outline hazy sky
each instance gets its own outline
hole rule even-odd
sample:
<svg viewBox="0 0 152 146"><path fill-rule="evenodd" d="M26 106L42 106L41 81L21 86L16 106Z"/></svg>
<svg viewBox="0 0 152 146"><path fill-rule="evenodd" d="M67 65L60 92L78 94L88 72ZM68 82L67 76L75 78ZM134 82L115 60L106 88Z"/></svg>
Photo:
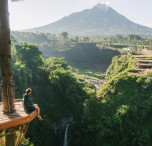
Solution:
<svg viewBox="0 0 152 146"><path fill-rule="evenodd" d="M60 19L65 16L67 16L72 13L81 11L85 9L89 9L91 8L98 3L105 3L121 14L125 16L132 21L146 26L151 26L152 28L152 0L23 0L25 1L17 2L9 2L10 21L10 25L12 30L16 30L32 28L42 26L50 23Z"/></svg>

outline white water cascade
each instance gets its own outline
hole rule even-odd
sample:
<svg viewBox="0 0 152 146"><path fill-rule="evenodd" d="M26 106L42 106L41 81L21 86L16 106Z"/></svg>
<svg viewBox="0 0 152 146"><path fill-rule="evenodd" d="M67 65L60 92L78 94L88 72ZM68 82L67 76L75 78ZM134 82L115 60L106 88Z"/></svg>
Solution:
<svg viewBox="0 0 152 146"><path fill-rule="evenodd" d="M68 131L69 123L68 125L67 123L65 132L64 137L64 142L63 146L68 146Z"/></svg>

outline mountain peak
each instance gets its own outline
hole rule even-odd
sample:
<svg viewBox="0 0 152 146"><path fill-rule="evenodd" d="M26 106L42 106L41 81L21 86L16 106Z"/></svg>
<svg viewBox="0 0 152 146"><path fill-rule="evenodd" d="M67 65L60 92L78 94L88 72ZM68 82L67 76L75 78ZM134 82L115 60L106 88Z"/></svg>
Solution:
<svg viewBox="0 0 152 146"><path fill-rule="evenodd" d="M97 4L92 8L102 9L100 10L106 10L106 11L110 8L108 4L104 3L106 4L99 3Z"/></svg>
<svg viewBox="0 0 152 146"><path fill-rule="evenodd" d="M137 24L129 20L125 17L117 12L108 5L108 3L97 3L93 8L84 10L83 11L74 13L59 20L53 23L37 28L30 30L31 31L37 31L55 33L61 33L66 31L69 33L79 35L88 34L86 35L99 34L113 35L118 34L150 34L151 36L152 32L152 29Z"/></svg>

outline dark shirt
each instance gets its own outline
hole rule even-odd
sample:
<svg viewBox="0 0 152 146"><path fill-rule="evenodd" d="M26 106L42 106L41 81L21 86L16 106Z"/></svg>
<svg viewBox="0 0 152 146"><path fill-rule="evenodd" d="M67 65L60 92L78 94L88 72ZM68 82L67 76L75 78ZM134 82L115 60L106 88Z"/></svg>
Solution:
<svg viewBox="0 0 152 146"><path fill-rule="evenodd" d="M26 93L24 94L23 95L23 105L25 112L30 113L35 110L36 110L35 106L33 104L30 99L30 95L27 95Z"/></svg>

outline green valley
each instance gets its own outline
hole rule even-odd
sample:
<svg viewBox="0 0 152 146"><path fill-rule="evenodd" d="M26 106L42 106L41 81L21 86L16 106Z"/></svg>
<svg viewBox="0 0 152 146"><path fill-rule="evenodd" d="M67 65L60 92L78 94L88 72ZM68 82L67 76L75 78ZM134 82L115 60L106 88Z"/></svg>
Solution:
<svg viewBox="0 0 152 146"><path fill-rule="evenodd" d="M12 46L12 53L13 69L15 73L14 78L16 86L16 98L22 98L25 88L30 87L33 89L32 100L40 106L41 110L41 114L44 119L42 123L37 120L32 122L24 140L25 145L30 145L31 141L35 145L50 145L54 146L63 145L66 128L68 123L68 133L67 137L69 146L122 146L131 146L142 145L151 146L152 142L151 133L151 124L152 120L151 116L152 106L152 99L151 84L152 80L151 65L152 56L150 55L151 51L149 47L146 51L142 45L138 46L139 41L135 40L127 41L131 48L132 45L137 45L137 48L128 50L123 50L123 48L114 48L109 40L105 39L108 37L100 38L105 41L87 41L81 40L77 41L71 38L66 39L62 38L49 39L49 34L19 33L14 33L11 40L15 43ZM123 38L119 39L116 35L114 38L121 44L123 43ZM151 38L143 38L143 45L145 45ZM25 41L29 39L28 43L20 43L19 38ZM28 36L30 36L37 35L33 40ZM43 38L43 41L39 40L35 41L38 37ZM62 47L60 46L61 41L63 42ZM37 45L31 44L35 42ZM98 90L96 85L98 85L99 90Z"/></svg>
<svg viewBox="0 0 152 146"><path fill-rule="evenodd" d="M103 0L97 4L97 0L92 1L82 0L65 1L45 0L0 0L0 77L1 81L0 96L0 146L152 146L152 15L151 8L152 2L147 0L143 1L136 0L130 1L121 1Z"/></svg>

